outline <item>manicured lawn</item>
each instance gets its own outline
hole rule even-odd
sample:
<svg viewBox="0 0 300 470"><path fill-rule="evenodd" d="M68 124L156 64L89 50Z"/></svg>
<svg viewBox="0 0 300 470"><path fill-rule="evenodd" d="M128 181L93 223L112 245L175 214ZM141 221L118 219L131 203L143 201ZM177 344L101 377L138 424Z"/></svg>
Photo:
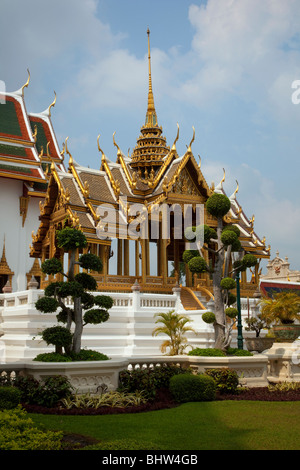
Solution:
<svg viewBox="0 0 300 470"><path fill-rule="evenodd" d="M37 423L44 425L48 430L61 430L90 436L107 441L126 438L142 440L153 443L158 450L300 450L300 402L229 401L219 401L183 404L176 408L144 413L116 415L90 416L65 416L30 414L31 418Z"/></svg>

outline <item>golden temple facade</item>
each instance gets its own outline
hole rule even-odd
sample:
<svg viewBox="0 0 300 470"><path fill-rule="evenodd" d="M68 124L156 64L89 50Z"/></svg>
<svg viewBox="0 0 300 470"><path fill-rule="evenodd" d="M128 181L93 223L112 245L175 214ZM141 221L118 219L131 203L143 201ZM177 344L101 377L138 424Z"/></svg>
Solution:
<svg viewBox="0 0 300 470"><path fill-rule="evenodd" d="M63 258L63 253L56 245L56 231L66 225L82 229L89 243L86 251L99 255L104 263L102 273L94 273L100 291L130 292L136 281L144 292L170 293L174 287L182 283L182 292L189 296L191 308L202 308L196 293L201 292L208 300L212 295L212 281L209 274L193 275L182 266L182 255L187 247L185 238L176 236L178 227L172 208L179 206L184 214L185 207L192 207L192 221L196 216L196 207L204 207L203 223L216 228L217 220L205 212L205 202L214 191L225 193L222 186L226 175L217 187L208 185L201 171L201 163L197 162L192 151L192 145L195 139L195 131L184 155L179 156L176 147L179 136L179 125L172 147L168 146L157 118L152 87L150 40L148 29L148 63L149 83L146 119L131 155L124 155L113 137L113 141L117 150L115 163L108 159L101 147L99 135L97 141L101 159L100 169L90 169L77 163L69 150L67 139L62 153L69 160L65 170L53 159L46 175L48 183L46 195L40 209L40 224L37 232L32 235L31 256L43 260L53 257ZM269 258L271 247L266 247L265 239L260 239L254 230L254 216L250 219L246 216L237 200L238 188L230 198L231 208L223 222L237 225L241 232L240 240L245 251L254 254L258 259ZM258 287L260 268L258 264L252 273L242 273L241 286L241 296L251 297ZM154 208L163 206L170 209L170 228L168 236L163 236L163 211L158 211L156 218L158 236L154 237L150 226L153 219ZM148 236L130 237L126 228L130 224L139 223L141 215L134 210L137 205L142 208L147 225L146 229ZM106 208L115 212L109 224ZM99 236L99 226L102 231L106 224L106 237ZM43 278L40 286L45 286L49 279ZM207 251L207 263L213 262ZM115 271L111 272L112 261Z"/></svg>

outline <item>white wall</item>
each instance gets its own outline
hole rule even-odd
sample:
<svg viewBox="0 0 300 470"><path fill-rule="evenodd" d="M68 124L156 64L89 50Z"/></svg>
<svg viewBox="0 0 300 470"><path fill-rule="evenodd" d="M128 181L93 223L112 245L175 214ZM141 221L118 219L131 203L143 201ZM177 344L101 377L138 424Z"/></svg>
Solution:
<svg viewBox="0 0 300 470"><path fill-rule="evenodd" d="M22 227L22 217L20 214L20 204L19 199L23 194L23 182L6 178L0 178L0 257L2 253L4 237L5 235L6 256L7 262L10 268L15 274L13 278L12 285L13 291L21 291L27 288L26 274L32 267L34 259L29 257L29 247L32 242L31 233L37 231L39 224L39 198L30 198L29 202L27 215L24 227Z"/></svg>

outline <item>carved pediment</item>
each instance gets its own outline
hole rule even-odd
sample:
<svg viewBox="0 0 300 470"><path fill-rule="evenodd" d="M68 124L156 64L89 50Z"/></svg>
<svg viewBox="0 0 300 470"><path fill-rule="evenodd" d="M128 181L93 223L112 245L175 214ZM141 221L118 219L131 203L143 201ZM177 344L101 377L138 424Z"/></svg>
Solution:
<svg viewBox="0 0 300 470"><path fill-rule="evenodd" d="M184 168L176 178L175 181L172 186L171 193L188 195L191 196L201 196L201 195L195 183L191 177L186 169Z"/></svg>

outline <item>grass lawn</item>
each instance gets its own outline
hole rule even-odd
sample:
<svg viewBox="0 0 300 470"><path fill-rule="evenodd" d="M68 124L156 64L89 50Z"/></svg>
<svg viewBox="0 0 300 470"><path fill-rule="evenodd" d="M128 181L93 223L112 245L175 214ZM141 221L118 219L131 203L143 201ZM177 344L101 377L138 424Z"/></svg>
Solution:
<svg viewBox="0 0 300 470"><path fill-rule="evenodd" d="M35 423L44 425L48 430L59 430L86 435L107 441L125 438L151 442L160 450L300 450L300 402L229 401L221 401L189 403L181 405L176 408L144 413L95 416L66 416L30 414Z"/></svg>

